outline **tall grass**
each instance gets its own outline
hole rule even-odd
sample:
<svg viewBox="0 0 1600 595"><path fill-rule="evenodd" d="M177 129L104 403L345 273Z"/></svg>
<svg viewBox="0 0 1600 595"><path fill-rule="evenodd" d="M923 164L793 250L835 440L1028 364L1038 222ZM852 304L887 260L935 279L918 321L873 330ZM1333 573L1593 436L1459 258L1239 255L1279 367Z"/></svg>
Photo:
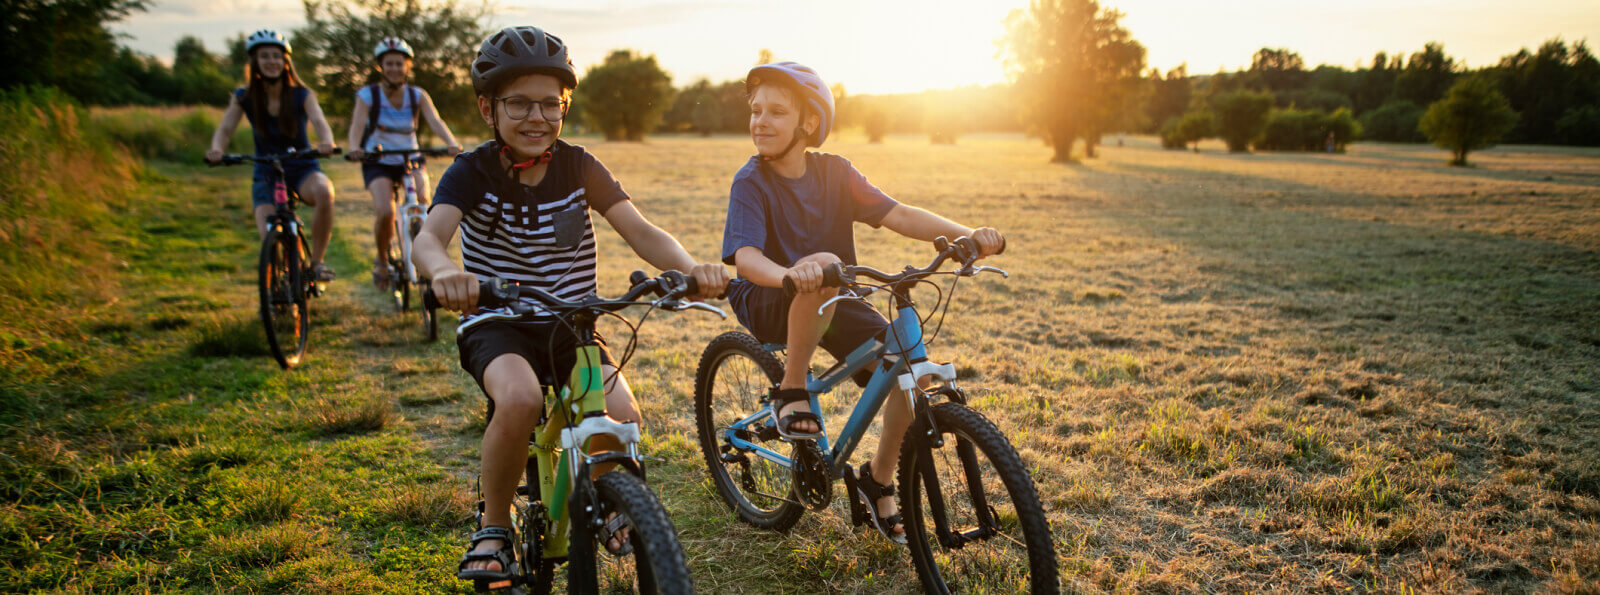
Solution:
<svg viewBox="0 0 1600 595"><path fill-rule="evenodd" d="M140 165L88 123L85 110L64 94L49 88L20 88L0 91L0 195L0 296L0 320L8 321L0 328L0 353L15 346L29 347L36 337L16 337L25 312L39 316L35 308L67 306L107 298L108 290L86 280L105 277L101 272L113 262L105 244L117 212L125 206Z"/></svg>
<svg viewBox="0 0 1600 595"><path fill-rule="evenodd" d="M193 163L201 161L220 120L220 112L214 108L197 106L156 108L148 107L95 108L91 113L93 125L104 132L108 138L141 157ZM235 152L248 151L252 148L251 132L248 124L242 124L236 129L228 149Z"/></svg>

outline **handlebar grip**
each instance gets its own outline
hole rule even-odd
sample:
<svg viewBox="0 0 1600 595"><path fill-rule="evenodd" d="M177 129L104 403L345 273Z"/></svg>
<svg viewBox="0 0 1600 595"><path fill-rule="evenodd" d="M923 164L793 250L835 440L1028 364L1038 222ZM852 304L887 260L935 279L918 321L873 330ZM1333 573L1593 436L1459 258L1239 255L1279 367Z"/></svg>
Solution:
<svg viewBox="0 0 1600 595"><path fill-rule="evenodd" d="M843 263L835 262L823 268L822 287L842 287L846 285L844 267ZM784 292L786 297L792 297L797 294L797 290L792 279L786 275L782 278Z"/></svg>
<svg viewBox="0 0 1600 595"><path fill-rule="evenodd" d="M505 306L515 300L503 298L496 292L498 279L480 279L478 283L479 287L477 306L485 308L493 308ZM423 306L431 311L443 307L433 290L430 283L424 290L422 294Z"/></svg>

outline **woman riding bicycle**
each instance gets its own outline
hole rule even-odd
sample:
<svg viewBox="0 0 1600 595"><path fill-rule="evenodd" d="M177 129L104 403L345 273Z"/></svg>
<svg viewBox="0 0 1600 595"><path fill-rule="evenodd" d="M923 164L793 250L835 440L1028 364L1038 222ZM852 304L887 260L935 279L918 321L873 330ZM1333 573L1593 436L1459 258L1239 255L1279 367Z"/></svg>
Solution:
<svg viewBox="0 0 1600 595"><path fill-rule="evenodd" d="M414 57L413 49L404 41L395 37L388 37L381 40L372 52L380 82L358 89L347 140L350 160L362 160L368 150L394 150L418 148L417 123L424 118L452 155L460 153L460 146L438 114L428 92L407 83ZM405 155L386 155L374 163L362 163L363 181L372 196L375 217L373 226L377 255L372 275L373 284L381 291L387 291L396 272L389 270L388 255L394 229L393 188L407 175L411 174L419 203L426 205L428 201L428 176L424 168L425 158L419 154L410 156L415 169L407 172Z"/></svg>
<svg viewBox="0 0 1600 595"><path fill-rule="evenodd" d="M306 127L313 124L319 137L318 153L332 154L332 133L313 92L301 83L290 60L290 44L280 33L264 29L249 35L245 46L250 59L245 70L246 86L234 90L206 154L206 161L215 163L221 159L242 116L248 119L252 127L256 156L273 155L310 148ZM300 199L314 207L311 259L316 280L326 282L337 276L323 261L333 227L334 190L330 181L315 160L295 160L283 162L286 184L297 193ZM274 212L273 195L273 171L269 165L257 163L253 177L252 200L258 233L265 235L267 217Z"/></svg>
<svg viewBox="0 0 1600 595"><path fill-rule="evenodd" d="M423 230L416 238L414 259L444 308L463 312L465 321L483 314L478 305L479 276L512 280L568 300L580 299L596 290L597 250L590 212L601 214L639 256L658 269L688 271L696 280L702 296L717 296L727 284L728 274L721 264L696 261L671 235L648 221L604 165L585 149L558 139L577 78L563 41L533 26L504 28L484 41L470 69L481 117L494 131L495 139L456 159L443 175ZM576 359L574 348L578 340L571 327L550 316L537 323L486 322L457 337L461 361L490 399L492 413L482 440L481 489L485 503L481 526L459 566L458 577L469 580L506 580L514 571L512 546L504 537L512 524L508 509L528 457L528 437L544 413L543 385L563 386ZM620 421L640 421L630 388L604 350L600 351L608 415ZM462 236L462 266L456 265L444 248L459 229ZM607 434L593 439L592 450L617 451L618 442ZM615 552L628 542L625 526L603 541ZM596 476L609 470L597 465Z"/></svg>

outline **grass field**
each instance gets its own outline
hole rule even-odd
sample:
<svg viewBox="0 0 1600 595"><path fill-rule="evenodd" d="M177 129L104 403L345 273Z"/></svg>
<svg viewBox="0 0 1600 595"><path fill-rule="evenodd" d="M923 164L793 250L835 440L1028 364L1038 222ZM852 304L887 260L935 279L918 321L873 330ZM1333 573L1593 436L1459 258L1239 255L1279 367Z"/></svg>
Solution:
<svg viewBox="0 0 1600 595"><path fill-rule="evenodd" d="M931 352L961 369L975 406L1006 430L1033 471L1052 524L1065 589L1092 591L1600 591L1600 152L1514 146L1473 154L1474 169L1446 168L1446 153L1420 146L1355 144L1347 155L1164 152L1142 137L1077 166L1048 165L1049 149L1013 136L965 137L952 147L901 136L875 146L849 135L829 143L891 195L966 223L993 225L1007 233L1011 249L992 261L1013 276L965 283ZM248 170L151 163L111 245L119 265L97 291L7 305L0 341L0 585L11 591L197 590L434 592L466 589L452 577L469 525L483 398L457 363L452 337L424 346L417 317L394 315L365 281L371 260L370 207L354 165L328 164L339 193L339 230L329 258L342 277L314 306L312 344L303 367L281 373L266 353L255 312L255 239L247 221ZM679 529L699 588L706 592L900 592L917 588L908 558L870 531L851 530L841 501L782 536L741 526L716 500L693 437L691 379L702 346L737 323L696 314L654 315L626 372L643 406L651 479ZM579 139L612 168L644 213L704 259L718 255L730 175L750 153L747 138L665 138L638 145ZM859 227L860 261L886 270L928 261L929 248L882 230ZM610 231L602 231L601 293L617 294L640 261ZM971 590L1009 591L974 576ZM625 338L616 325L603 328L616 345Z"/></svg>

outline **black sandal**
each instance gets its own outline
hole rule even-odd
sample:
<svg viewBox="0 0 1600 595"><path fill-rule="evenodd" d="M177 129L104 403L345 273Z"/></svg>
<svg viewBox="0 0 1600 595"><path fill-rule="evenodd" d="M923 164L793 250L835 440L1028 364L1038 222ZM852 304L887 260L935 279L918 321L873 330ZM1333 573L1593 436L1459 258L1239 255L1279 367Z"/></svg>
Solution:
<svg viewBox="0 0 1600 595"><path fill-rule="evenodd" d="M778 417L779 413L784 406L797 402L810 402L810 393L805 389L786 389L776 388L771 391L769 398L771 402L772 412L776 419L776 428L780 436L793 440L812 440L824 437L822 432L802 432L790 429L796 422L805 421L811 421L821 428L821 420L814 412L796 410Z"/></svg>
<svg viewBox="0 0 1600 595"><path fill-rule="evenodd" d="M468 550L459 563L457 577L463 580L476 580L499 581L511 579L515 574L515 538L513 529L506 527L489 526L481 529L472 534ZM498 571L483 569L469 569L465 567L470 563L480 561L491 561L499 563L502 568ZM474 551L479 543L491 539L501 540L503 545L496 550L483 552Z"/></svg>
<svg viewBox="0 0 1600 595"><path fill-rule="evenodd" d="M904 533L895 534L893 528L897 525L902 525L902 515L898 512L885 518L879 515L877 502L879 498L895 494L894 483L880 484L872 477L869 462L859 468L855 484L859 497L864 499L874 526L884 537L894 543L904 545L907 541Z"/></svg>
<svg viewBox="0 0 1600 595"><path fill-rule="evenodd" d="M618 532L630 528L630 524L622 514L616 513L603 525L603 533L605 537L604 547L608 553L619 558L629 555L634 551L631 542L631 535L623 536ZM611 539L616 539L621 545L614 551L611 547Z"/></svg>

